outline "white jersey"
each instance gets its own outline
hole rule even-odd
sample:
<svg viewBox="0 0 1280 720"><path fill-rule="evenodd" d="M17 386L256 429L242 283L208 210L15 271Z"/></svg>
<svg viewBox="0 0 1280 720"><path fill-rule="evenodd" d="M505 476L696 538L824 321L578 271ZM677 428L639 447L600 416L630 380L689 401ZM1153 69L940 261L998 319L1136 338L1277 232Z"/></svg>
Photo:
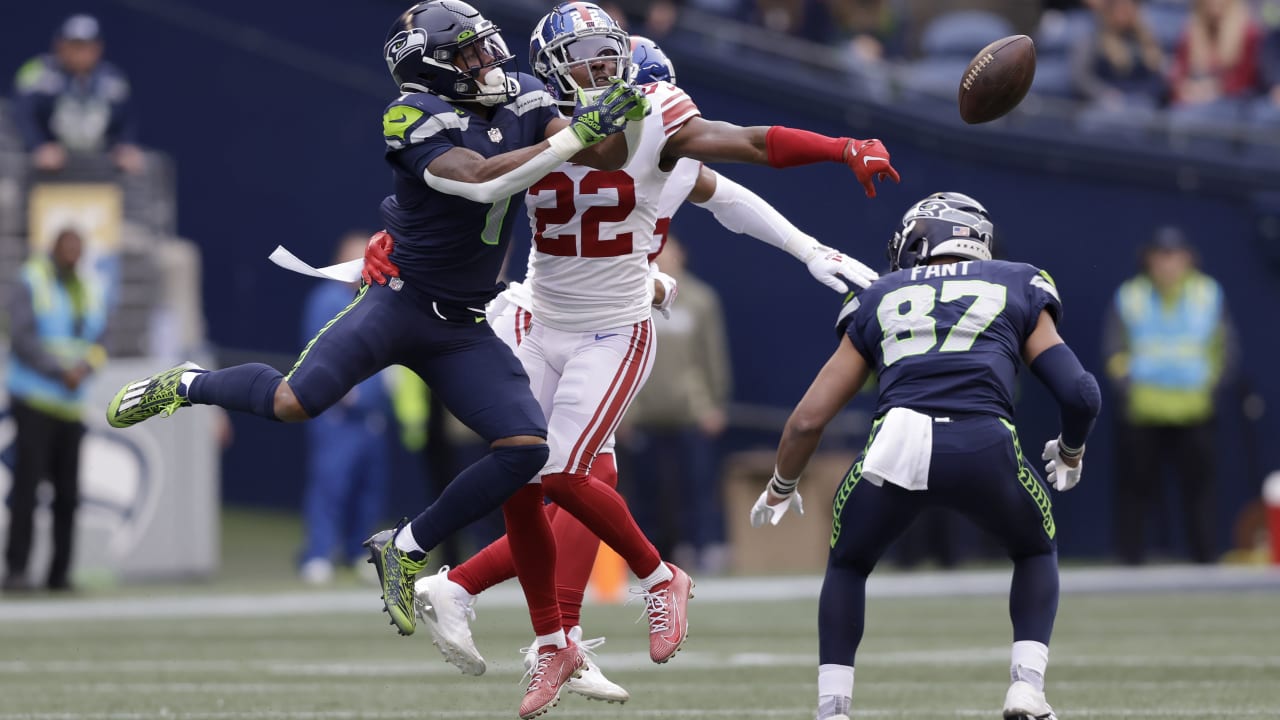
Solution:
<svg viewBox="0 0 1280 720"><path fill-rule="evenodd" d="M653 83L643 87L653 109L643 122L638 144L628 165L620 171L603 171L567 162L531 187L525 199L533 229L533 247L530 257L530 278L525 279L532 292L532 311L537 321L559 329L581 331L630 325L651 317L652 284L648 278L648 257L652 249L664 191L673 174L658 167L666 140L692 118L701 114L687 94L670 83Z"/></svg>

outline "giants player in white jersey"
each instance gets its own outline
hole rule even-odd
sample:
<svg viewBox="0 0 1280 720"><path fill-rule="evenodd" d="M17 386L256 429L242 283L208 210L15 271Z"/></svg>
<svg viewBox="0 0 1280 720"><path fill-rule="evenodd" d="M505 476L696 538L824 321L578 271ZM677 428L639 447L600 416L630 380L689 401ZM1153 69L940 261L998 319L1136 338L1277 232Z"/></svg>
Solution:
<svg viewBox="0 0 1280 720"><path fill-rule="evenodd" d="M566 569L591 565L571 558L585 554L572 541L575 519L621 554L643 585L650 623L651 660L663 663L679 650L687 631L686 607L692 584L685 572L660 559L613 487L594 475L593 466L652 366L654 344L650 313L673 296L674 284L651 281L648 257L658 221L660 202L680 158L790 166L830 161L847 163L873 197L873 178L898 178L880 141L832 138L783 127L747 128L703 120L690 97L670 83L660 82L644 87L654 111L642 122L639 137L627 137L631 160L622 171L604 172L567 163L530 188L527 200L534 233L531 322L516 352L530 377L532 388L548 416L551 457L541 476L545 493L559 507L552 522L558 548L557 563ZM538 26L531 47L533 69L564 102L629 73L630 39L599 6L578 2L558 5ZM419 582L418 594L428 628L446 658L469 674L481 674L486 667L472 640L467 622L476 593L513 575L510 546L504 538L454 570ZM572 644L564 651L540 637L530 685L581 675L583 661ZM586 575L574 584L580 601ZM556 597L546 605L560 613ZM576 608L567 631L577 624Z"/></svg>

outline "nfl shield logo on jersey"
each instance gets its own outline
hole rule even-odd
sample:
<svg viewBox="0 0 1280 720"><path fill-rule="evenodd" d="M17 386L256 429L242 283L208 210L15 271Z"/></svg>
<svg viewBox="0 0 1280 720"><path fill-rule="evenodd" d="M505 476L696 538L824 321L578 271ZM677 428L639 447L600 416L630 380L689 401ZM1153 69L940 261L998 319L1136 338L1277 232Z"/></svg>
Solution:
<svg viewBox="0 0 1280 720"><path fill-rule="evenodd" d="M488 136L491 141L495 143L499 143L502 141L503 137L501 130L498 128L492 128L488 130Z"/></svg>

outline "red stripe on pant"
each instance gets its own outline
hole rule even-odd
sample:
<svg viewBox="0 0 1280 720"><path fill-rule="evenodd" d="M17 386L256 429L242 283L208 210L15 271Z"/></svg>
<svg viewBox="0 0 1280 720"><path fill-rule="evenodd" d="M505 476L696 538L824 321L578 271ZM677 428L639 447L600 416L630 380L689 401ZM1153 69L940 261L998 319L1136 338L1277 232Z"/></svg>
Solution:
<svg viewBox="0 0 1280 720"><path fill-rule="evenodd" d="M586 472L579 469L584 454L589 453L592 457L609 435L599 436L599 431L602 427L611 425L626 406L618 400L629 395L633 384L638 383L642 363L637 363L637 356L647 352L651 330L651 320L634 324L628 351L595 412L567 457L564 472Z"/></svg>
<svg viewBox="0 0 1280 720"><path fill-rule="evenodd" d="M576 463L572 463L572 457L566 471L575 474L588 473L596 456L607 440L616 430L632 401L642 385L644 368L652 354L654 345L651 341L652 335L652 321L646 321L642 324L644 331L638 343L642 345L640 361L630 370L634 371L629 385L621 388L611 404L603 422L585 446L581 455Z"/></svg>

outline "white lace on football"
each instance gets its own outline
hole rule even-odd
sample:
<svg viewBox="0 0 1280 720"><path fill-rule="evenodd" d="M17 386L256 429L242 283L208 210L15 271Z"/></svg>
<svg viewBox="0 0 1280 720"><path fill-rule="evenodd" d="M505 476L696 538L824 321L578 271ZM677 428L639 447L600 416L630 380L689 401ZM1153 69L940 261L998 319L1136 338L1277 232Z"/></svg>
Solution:
<svg viewBox="0 0 1280 720"><path fill-rule="evenodd" d="M636 596L628 600L628 604L642 598L646 606L644 611L636 621L637 623L647 616L650 628L650 634L664 633L668 631L670 626L670 612L667 595L670 589L661 590L654 592L649 592L641 588L633 588L629 591Z"/></svg>

